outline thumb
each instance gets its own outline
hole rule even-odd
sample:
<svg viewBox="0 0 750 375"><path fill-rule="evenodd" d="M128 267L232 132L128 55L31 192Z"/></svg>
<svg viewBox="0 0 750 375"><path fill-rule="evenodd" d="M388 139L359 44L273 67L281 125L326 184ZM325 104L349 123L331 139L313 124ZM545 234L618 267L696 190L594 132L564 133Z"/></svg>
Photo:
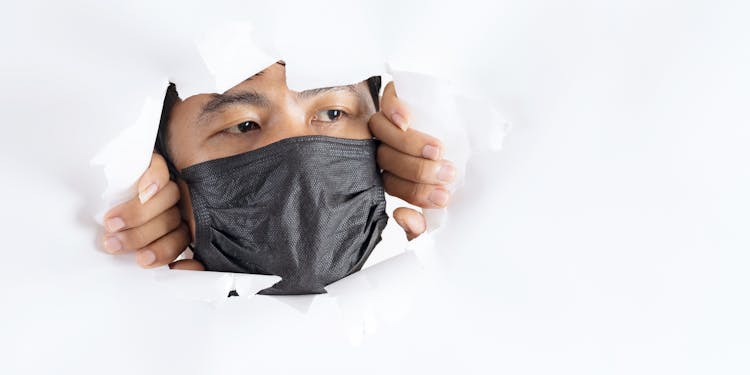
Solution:
<svg viewBox="0 0 750 375"><path fill-rule="evenodd" d="M156 152L154 152L149 166L139 180L138 185L138 196L141 203L144 204L169 182L169 172L164 158Z"/></svg>
<svg viewBox="0 0 750 375"><path fill-rule="evenodd" d="M409 128L409 117L410 117L408 109L404 103L398 99L395 87L393 80L386 85L381 101L381 112L394 124L405 131Z"/></svg>
<svg viewBox="0 0 750 375"><path fill-rule="evenodd" d="M409 241L421 235L426 229L426 222L424 216L419 212L413 209L404 207L400 207L394 210L393 215L394 220L403 228Z"/></svg>

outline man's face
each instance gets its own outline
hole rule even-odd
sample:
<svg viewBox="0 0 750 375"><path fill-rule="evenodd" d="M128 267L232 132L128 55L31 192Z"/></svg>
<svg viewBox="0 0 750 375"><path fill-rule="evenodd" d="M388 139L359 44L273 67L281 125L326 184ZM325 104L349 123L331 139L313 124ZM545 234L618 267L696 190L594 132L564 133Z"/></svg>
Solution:
<svg viewBox="0 0 750 375"><path fill-rule="evenodd" d="M367 123L376 110L366 82L348 86L317 89L300 92L291 91L286 84L285 69L282 63L277 63L241 83L222 94L201 94L190 97L175 104L170 115L167 134L168 151L176 168L180 170L199 163L248 152L287 138L311 135L324 135L333 137L355 139L372 139ZM195 235L195 223L187 185L182 181L177 181L181 192L183 213L193 236Z"/></svg>
<svg viewBox="0 0 750 375"><path fill-rule="evenodd" d="M176 104L172 110L168 127L168 145L172 160L178 170L203 162L251 151L286 138L310 135L323 135L341 138L368 139L372 137L367 122L376 110L365 81L355 85L310 90L301 92L292 91L286 86L285 69L281 63L277 63L234 87L222 94L203 94L192 96Z"/></svg>

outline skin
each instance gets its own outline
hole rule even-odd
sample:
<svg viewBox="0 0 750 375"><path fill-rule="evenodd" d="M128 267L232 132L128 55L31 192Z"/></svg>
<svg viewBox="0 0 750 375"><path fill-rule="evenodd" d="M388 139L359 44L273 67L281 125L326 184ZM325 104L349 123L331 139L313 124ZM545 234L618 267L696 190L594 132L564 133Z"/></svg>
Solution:
<svg viewBox="0 0 750 375"><path fill-rule="evenodd" d="M435 208L447 206L450 196L443 186L454 178L455 170L450 162L441 159L442 143L433 137L409 128L409 112L403 103L399 102L392 82L385 86L380 112L376 112L365 81L354 85L300 92L291 91L286 85L284 64L278 62L220 95L214 94L195 95L177 103L173 108L168 126L168 142L173 162L179 170L205 161L247 152L286 138L308 135L322 135L354 139L368 139L374 136L381 140L376 161L383 170L383 182L386 192L421 208ZM154 153L149 167L139 181L139 196L110 210L105 216L104 249L110 253L117 254L136 251L136 262L145 269L169 264L171 268L200 270L204 267L193 259L175 260L184 250L193 237L194 221L186 184L182 181L170 181L166 163L160 154ZM394 211L393 218L404 230L409 241L424 232L426 225L421 212L401 206Z"/></svg>

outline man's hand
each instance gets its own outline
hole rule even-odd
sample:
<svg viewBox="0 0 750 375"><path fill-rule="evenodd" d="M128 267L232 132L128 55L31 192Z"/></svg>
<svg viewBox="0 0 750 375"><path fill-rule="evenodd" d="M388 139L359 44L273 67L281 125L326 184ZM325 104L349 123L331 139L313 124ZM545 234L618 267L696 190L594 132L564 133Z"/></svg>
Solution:
<svg viewBox="0 0 750 375"><path fill-rule="evenodd" d="M107 252L114 254L136 252L136 260L144 269L167 265L175 269L204 270L203 264L191 259L173 262L186 248L191 238L188 227L182 220L178 204L180 192L175 182L170 181L165 160L158 154L154 153L149 167L138 183L139 196L112 209L104 217L105 230L104 247ZM452 181L455 176L455 168L451 163L442 159L442 143L437 139L408 127L409 112L396 96L392 81L385 88L381 103L381 110L372 117L369 124L372 133L382 142L378 149L377 162L384 171L383 181L386 192L422 208L446 207L451 195L442 185ZM426 229L425 219L419 211L401 206L394 211L394 219L404 229L409 240L421 235Z"/></svg>
<svg viewBox="0 0 750 375"><path fill-rule="evenodd" d="M178 204L180 192L176 183L170 180L166 163L161 155L154 153L149 167L139 180L138 186L139 196L112 209L104 217L105 232L103 245L106 251L112 254L118 254L136 251L136 261L141 267L151 268L170 264L170 268L187 269L203 269L201 264L193 260L183 260L172 263L186 248L190 241L190 234L187 226L182 220Z"/></svg>
<svg viewBox="0 0 750 375"><path fill-rule="evenodd" d="M438 208L447 206L451 194L443 185L452 181L455 177L455 168L451 162L442 159L443 144L437 139L424 133L408 128L409 114L404 104L397 99L393 81L386 85L381 102L380 112L374 114L369 123L370 131L382 142L378 149L377 162L383 170L383 182L386 192L421 208ZM426 223L423 215L417 211L403 206L395 210L393 214L395 220L405 231L409 241L426 231Z"/></svg>

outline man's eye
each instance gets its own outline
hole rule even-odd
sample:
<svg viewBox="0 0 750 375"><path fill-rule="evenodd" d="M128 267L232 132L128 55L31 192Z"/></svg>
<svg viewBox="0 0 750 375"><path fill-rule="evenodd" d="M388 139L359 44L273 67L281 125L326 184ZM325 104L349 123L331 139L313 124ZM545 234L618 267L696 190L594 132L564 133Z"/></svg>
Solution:
<svg viewBox="0 0 750 375"><path fill-rule="evenodd" d="M335 122L347 114L344 111L336 109L329 109L327 110L323 110L317 113L314 120L325 122Z"/></svg>
<svg viewBox="0 0 750 375"><path fill-rule="evenodd" d="M237 134L245 133L249 131L256 130L260 129L260 125L256 122L252 121L246 121L226 129L224 131L228 133Z"/></svg>

